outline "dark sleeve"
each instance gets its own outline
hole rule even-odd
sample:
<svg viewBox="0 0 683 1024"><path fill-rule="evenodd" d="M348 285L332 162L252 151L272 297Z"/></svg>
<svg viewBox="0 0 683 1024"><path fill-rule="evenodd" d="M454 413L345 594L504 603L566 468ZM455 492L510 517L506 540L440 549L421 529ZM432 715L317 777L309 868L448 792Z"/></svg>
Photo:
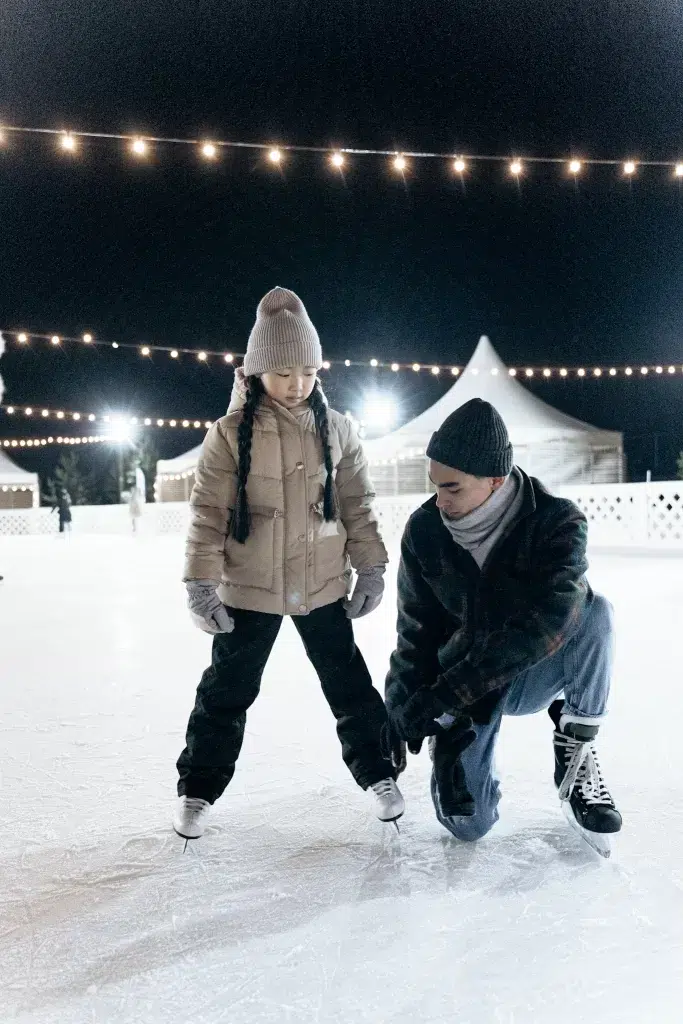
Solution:
<svg viewBox="0 0 683 1024"><path fill-rule="evenodd" d="M440 686L446 685L452 695L454 709L466 707L504 686L517 675L557 651L577 628L589 590L585 575L588 565L586 558L587 524L584 516L572 503L567 502L547 523L539 525L542 533L535 547L532 577L526 595L499 628L492 632L478 629L475 621L474 643L466 656L441 675Z"/></svg>
<svg viewBox="0 0 683 1024"><path fill-rule="evenodd" d="M400 707L422 686L434 687L441 669L438 657L439 648L445 639L447 628L445 611L422 575L422 569L411 543L409 522L402 540L397 586L398 601L397 646L390 660L390 667L385 686L385 699L389 712Z"/></svg>

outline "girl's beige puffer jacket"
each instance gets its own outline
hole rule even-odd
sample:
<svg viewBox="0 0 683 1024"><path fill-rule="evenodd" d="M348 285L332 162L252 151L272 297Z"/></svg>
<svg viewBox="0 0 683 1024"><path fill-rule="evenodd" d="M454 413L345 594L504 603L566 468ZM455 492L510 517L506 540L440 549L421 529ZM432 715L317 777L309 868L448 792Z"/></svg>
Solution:
<svg viewBox="0 0 683 1024"><path fill-rule="evenodd" d="M210 428L203 444L191 498L191 522L187 543L184 579L213 579L221 582L217 593L227 606L281 615L303 615L342 598L348 593L352 567L357 570L389 561L371 505L374 496L366 462L357 434L347 417L328 409L329 434L341 520L326 523L321 510L326 475L321 441L316 432L313 414L308 405L290 411L264 396L255 414L247 492L251 515L251 532L245 544L238 544L228 533L236 496L238 455L237 433L242 411L232 408Z"/></svg>

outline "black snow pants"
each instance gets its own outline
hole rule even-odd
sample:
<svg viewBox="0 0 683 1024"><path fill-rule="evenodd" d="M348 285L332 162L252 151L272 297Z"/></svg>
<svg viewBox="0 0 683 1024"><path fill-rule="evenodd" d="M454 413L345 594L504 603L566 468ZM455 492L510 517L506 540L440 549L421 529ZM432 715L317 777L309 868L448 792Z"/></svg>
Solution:
<svg viewBox="0 0 683 1024"><path fill-rule="evenodd" d="M213 639L212 663L203 673L187 728L186 745L178 760L178 794L203 798L212 803L221 795L233 776L244 735L247 710L258 696L262 675L282 622L281 616L250 611L229 609L235 621L235 632L217 634ZM307 654L319 677L325 697L336 719L343 759L357 783L364 789L382 779L396 776L390 758L386 710L381 696L374 688L364 660L354 641L352 626L345 613L343 600L291 619L303 641Z"/></svg>

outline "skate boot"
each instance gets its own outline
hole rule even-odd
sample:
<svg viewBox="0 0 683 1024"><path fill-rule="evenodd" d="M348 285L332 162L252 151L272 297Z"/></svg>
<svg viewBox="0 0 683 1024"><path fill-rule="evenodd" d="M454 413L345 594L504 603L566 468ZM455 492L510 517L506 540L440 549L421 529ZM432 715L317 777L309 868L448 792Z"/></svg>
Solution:
<svg viewBox="0 0 683 1024"><path fill-rule="evenodd" d="M375 783L370 787L375 797L375 811L378 818L384 822L394 822L403 815L405 807L403 796L392 778L387 778Z"/></svg>
<svg viewBox="0 0 683 1024"><path fill-rule="evenodd" d="M187 840L199 838L204 834L211 806L209 802L200 798L180 796L177 801L173 819L173 828L178 835Z"/></svg>
<svg viewBox="0 0 683 1024"><path fill-rule="evenodd" d="M555 701L547 711L555 724L554 741L555 769L554 779L565 814L572 825L575 822L584 838L603 856L609 856L609 840L600 838L621 831L622 820L604 780L594 742L600 726L590 719L585 722L568 720L562 713L563 701Z"/></svg>

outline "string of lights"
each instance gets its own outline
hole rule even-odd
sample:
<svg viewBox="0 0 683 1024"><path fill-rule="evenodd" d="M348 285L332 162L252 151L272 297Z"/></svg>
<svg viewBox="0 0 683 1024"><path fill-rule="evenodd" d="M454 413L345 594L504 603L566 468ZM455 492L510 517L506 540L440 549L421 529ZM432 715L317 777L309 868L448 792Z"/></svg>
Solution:
<svg viewBox="0 0 683 1024"><path fill-rule="evenodd" d="M62 421L96 423L102 424L110 430L123 425L134 427L158 427L190 429L209 429L213 420L202 419L145 417L141 416L124 416L120 414L100 414L52 409L40 406L1 404L0 410L10 417L35 418L45 421L53 420Z"/></svg>
<svg viewBox="0 0 683 1024"><path fill-rule="evenodd" d="M89 333L76 337L53 334L0 329L0 334L15 341L20 346L29 346L32 340L47 341L56 348L67 342L90 347L99 345L115 349L135 350L142 358L149 359L156 353L167 354L173 361L179 361L182 355L188 355L201 363L208 364L217 362L235 366L242 357L243 353L192 349L151 343L147 344L123 343L99 340ZM617 365L519 365L509 367L507 371L510 376L532 378L590 379L658 375L670 375L683 374L683 364L670 361L661 363L651 362ZM363 360L346 358L337 360L326 360L323 364L323 370L358 367L387 370L394 372L408 371L438 376L442 374L458 377L465 369L465 365L438 364L415 361L384 361L374 358ZM495 375L500 371L494 368L490 372ZM470 370L474 375L478 372L476 367Z"/></svg>
<svg viewBox="0 0 683 1024"><path fill-rule="evenodd" d="M59 435L42 438L4 438L0 439L0 446L4 448L39 448L56 444L59 445L84 445L103 442L109 442L113 439L105 435L95 435L75 437L76 436L63 436Z"/></svg>
<svg viewBox="0 0 683 1024"><path fill-rule="evenodd" d="M415 162L429 160L446 161L455 175L464 176L478 164L503 164L509 177L518 180L525 175L536 165L553 165L559 167L565 176L576 178L589 167L617 168L622 176L633 178L641 168L659 168L669 172L674 179L683 179L683 159L594 158L573 154L563 157L555 156L496 155L459 152L396 150L342 146L335 147L310 145L250 142L231 140L88 131L59 128L45 128L5 125L0 128L0 145L7 144L11 136L30 135L45 136L52 139L61 153L75 158L88 140L119 143L125 152L137 160L149 159L155 147L185 146L194 148L203 161L213 162L231 150L245 150L257 153L276 169L299 153L323 158L333 172L343 174L354 158L374 157L389 160L391 171L404 176L409 175Z"/></svg>

